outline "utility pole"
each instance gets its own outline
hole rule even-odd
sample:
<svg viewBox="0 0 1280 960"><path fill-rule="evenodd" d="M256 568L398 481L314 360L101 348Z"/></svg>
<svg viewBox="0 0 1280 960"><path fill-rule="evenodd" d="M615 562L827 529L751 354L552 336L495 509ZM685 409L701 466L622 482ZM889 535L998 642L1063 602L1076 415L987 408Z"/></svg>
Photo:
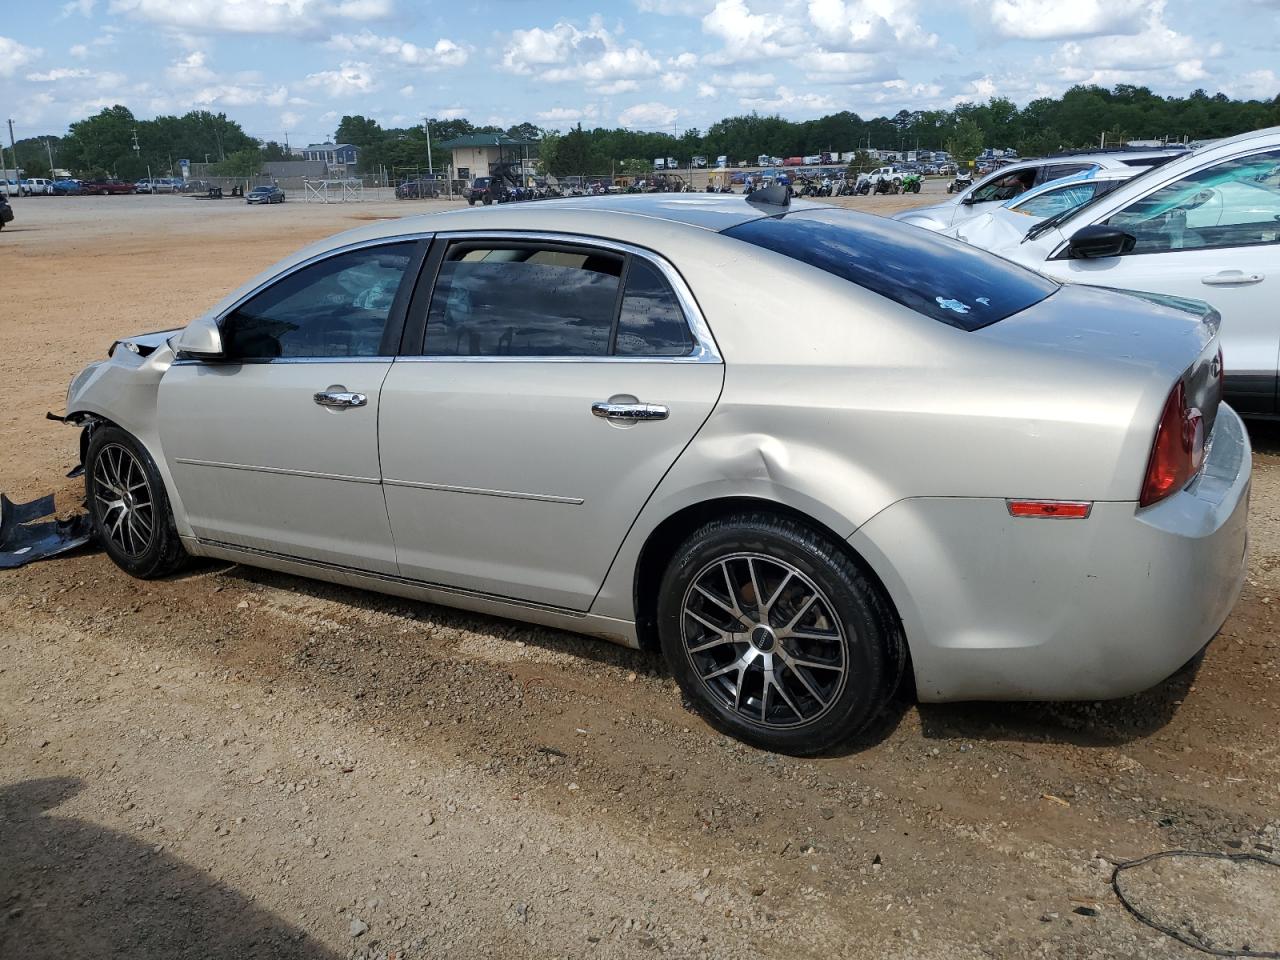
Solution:
<svg viewBox="0 0 1280 960"><path fill-rule="evenodd" d="M51 180L53 177L53 170L54 168L50 142L49 137L45 137L45 142L48 158Z"/></svg>
<svg viewBox="0 0 1280 960"><path fill-rule="evenodd" d="M424 130L426 135L429 173L434 179L434 173L432 155L429 122L428 118L424 117Z"/></svg>
<svg viewBox="0 0 1280 960"><path fill-rule="evenodd" d="M19 161L16 149L16 142L14 136L14 125L11 117L8 121L8 126L10 138L11 149L11 158L13 163L15 175L15 179L21 180L19 169Z"/></svg>

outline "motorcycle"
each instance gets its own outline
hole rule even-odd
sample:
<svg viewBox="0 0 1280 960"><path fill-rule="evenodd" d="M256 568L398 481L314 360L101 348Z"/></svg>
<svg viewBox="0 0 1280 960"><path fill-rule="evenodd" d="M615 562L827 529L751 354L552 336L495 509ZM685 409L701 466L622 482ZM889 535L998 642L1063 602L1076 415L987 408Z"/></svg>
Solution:
<svg viewBox="0 0 1280 960"><path fill-rule="evenodd" d="M874 194L878 195L887 194L895 194L899 192L900 188L899 183L891 178L883 176L875 183Z"/></svg>
<svg viewBox="0 0 1280 960"><path fill-rule="evenodd" d="M871 182L869 177L864 174L859 177L853 189L853 194L865 196L871 192Z"/></svg>
<svg viewBox="0 0 1280 960"><path fill-rule="evenodd" d="M947 191L949 194L962 192L972 186L973 182L973 174L970 172L958 172L952 182L948 184Z"/></svg>
<svg viewBox="0 0 1280 960"><path fill-rule="evenodd" d="M921 192L923 177L918 174L907 174L902 178L901 189L903 193L913 193L918 194Z"/></svg>

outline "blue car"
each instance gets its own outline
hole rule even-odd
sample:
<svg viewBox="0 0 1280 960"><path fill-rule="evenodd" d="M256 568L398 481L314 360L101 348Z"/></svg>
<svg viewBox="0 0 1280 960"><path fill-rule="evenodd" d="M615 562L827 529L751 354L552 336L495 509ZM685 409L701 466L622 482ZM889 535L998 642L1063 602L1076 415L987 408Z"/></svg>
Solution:
<svg viewBox="0 0 1280 960"><path fill-rule="evenodd" d="M80 182L74 179L65 178L63 179L54 180L52 184L52 191L55 196L62 196L79 195L83 192L81 186Z"/></svg>

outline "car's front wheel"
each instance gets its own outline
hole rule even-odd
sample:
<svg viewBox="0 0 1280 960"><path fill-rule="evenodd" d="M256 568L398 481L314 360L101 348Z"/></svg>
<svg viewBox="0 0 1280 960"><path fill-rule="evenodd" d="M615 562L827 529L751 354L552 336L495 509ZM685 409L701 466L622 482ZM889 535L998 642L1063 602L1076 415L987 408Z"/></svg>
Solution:
<svg viewBox="0 0 1280 960"><path fill-rule="evenodd" d="M91 519L97 538L113 561L126 572L141 579L153 579L171 574L182 567L187 557L174 525L172 513L162 479L152 459L143 446L127 432L115 426L103 426L94 430L86 453L85 466L86 495Z"/></svg>
<svg viewBox="0 0 1280 960"><path fill-rule="evenodd" d="M817 754L850 739L880 713L898 684L905 656L900 627L880 588L839 547L815 529L791 519L764 513L748 513L709 522L692 534L677 551L663 579L658 605L658 629L663 652L685 696L717 729L756 746L793 755Z"/></svg>

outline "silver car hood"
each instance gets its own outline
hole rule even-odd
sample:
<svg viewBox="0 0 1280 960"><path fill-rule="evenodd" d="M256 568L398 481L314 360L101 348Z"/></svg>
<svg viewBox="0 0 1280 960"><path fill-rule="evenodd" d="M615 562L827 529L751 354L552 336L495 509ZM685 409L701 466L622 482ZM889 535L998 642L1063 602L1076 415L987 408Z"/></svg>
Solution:
<svg viewBox="0 0 1280 960"><path fill-rule="evenodd" d="M990 252L1012 259L1004 250L1022 243L1027 230L1036 223L1037 219L1000 207L993 210L968 219L959 221L940 231L943 235L953 237Z"/></svg>

